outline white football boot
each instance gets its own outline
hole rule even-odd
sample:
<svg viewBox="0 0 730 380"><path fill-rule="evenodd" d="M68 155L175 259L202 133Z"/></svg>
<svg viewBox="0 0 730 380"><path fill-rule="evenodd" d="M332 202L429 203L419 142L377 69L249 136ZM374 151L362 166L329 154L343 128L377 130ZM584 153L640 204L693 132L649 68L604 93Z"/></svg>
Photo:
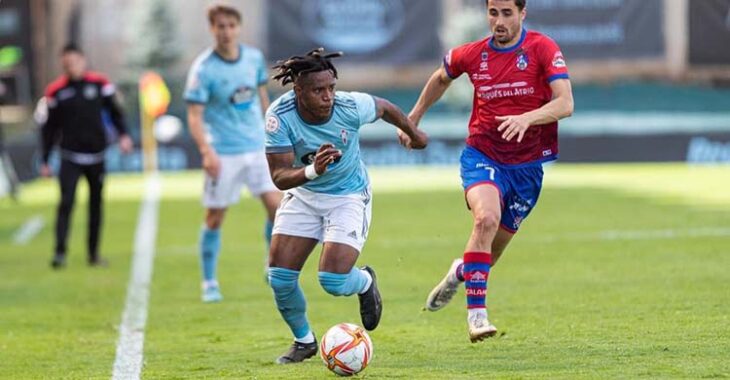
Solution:
<svg viewBox="0 0 730 380"><path fill-rule="evenodd" d="M463 263L463 259L459 258L453 261L447 273L436 287L435 286L428 296L426 303L425 309L431 311L435 311L439 310L449 303L457 291L462 282L457 279L456 272L458 266Z"/></svg>
<svg viewBox="0 0 730 380"><path fill-rule="evenodd" d="M497 331L497 328L489 322L486 312L483 313L479 312L470 312L468 316L468 331L471 342L474 343L496 335Z"/></svg>

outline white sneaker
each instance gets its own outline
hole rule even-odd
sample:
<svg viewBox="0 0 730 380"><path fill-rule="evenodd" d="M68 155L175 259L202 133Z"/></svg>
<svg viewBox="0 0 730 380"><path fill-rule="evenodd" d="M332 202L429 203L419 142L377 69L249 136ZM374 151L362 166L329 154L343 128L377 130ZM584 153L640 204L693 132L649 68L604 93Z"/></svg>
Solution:
<svg viewBox="0 0 730 380"><path fill-rule="evenodd" d="M202 286L202 293L201 298L204 303L213 303L222 302L223 298L218 285L217 282L208 284L204 282Z"/></svg>
<svg viewBox="0 0 730 380"><path fill-rule="evenodd" d="M486 315L486 314L477 313L471 314L468 317L468 329L469 337L472 343L474 343L496 335L497 331L496 327L490 323Z"/></svg>
<svg viewBox="0 0 730 380"><path fill-rule="evenodd" d="M459 265L463 263L463 259L459 258L453 261L449 270L437 286L433 288L433 289L427 297L425 309L431 311L435 311L439 310L449 303L457 291L461 283L456 276L456 271Z"/></svg>

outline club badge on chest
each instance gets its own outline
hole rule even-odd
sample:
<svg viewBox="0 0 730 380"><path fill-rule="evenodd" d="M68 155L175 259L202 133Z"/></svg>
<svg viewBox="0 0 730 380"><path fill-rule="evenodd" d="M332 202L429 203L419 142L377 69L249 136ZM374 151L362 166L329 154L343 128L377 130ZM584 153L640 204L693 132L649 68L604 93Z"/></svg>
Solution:
<svg viewBox="0 0 730 380"><path fill-rule="evenodd" d="M529 58L527 54L524 50L520 49L517 53L516 65L518 69L522 71L526 70L529 64Z"/></svg>

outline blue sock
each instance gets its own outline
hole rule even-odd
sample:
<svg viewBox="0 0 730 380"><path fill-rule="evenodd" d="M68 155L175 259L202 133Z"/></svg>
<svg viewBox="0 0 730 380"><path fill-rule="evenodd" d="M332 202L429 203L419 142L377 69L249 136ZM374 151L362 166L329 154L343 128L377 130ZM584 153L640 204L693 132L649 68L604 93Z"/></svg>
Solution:
<svg viewBox="0 0 730 380"><path fill-rule="evenodd" d="M203 274L203 279L206 281L212 281L216 279L216 272L218 256L220 250L221 242L220 236L221 234L220 229L209 229L206 225L202 228L200 240L201 263Z"/></svg>
<svg viewBox="0 0 730 380"><path fill-rule="evenodd" d="M370 277L363 271L357 268L352 268L350 272L346 274L342 274L326 272L318 272L319 281L325 291L336 296L347 296L365 291L370 281Z"/></svg>
<svg viewBox="0 0 730 380"><path fill-rule="evenodd" d="M296 339L304 338L311 330L306 317L306 301L298 282L300 272L288 269L274 267L269 269L269 283L273 290L276 303L279 311L285 321L289 326Z"/></svg>

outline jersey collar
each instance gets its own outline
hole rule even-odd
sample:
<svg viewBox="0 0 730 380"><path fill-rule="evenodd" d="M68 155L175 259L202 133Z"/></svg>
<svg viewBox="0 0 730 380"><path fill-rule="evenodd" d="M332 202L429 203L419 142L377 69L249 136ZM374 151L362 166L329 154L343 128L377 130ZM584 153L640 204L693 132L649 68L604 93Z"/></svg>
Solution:
<svg viewBox="0 0 730 380"><path fill-rule="evenodd" d="M239 44L238 45L239 51L238 58L234 60L230 60L225 58L218 53L215 49L215 47L212 49L215 56L222 61L226 63L233 64L240 62L242 60L244 53L244 49L243 45Z"/></svg>
<svg viewBox="0 0 730 380"><path fill-rule="evenodd" d="M306 121L301 115L298 107L298 103L296 100L296 95L295 97L295 112L300 121L306 125L315 126L321 126L329 123L332 119L334 115L335 111L335 104L333 104L331 112L328 119L318 123L311 123Z"/></svg>
<svg viewBox="0 0 730 380"><path fill-rule="evenodd" d="M493 43L493 36L490 36L488 42L489 47L494 50L500 53L508 53L512 52L516 50L521 46L524 41L526 37L527 30L523 27L521 34L521 36L518 42L513 46L505 48L500 48L496 47Z"/></svg>

